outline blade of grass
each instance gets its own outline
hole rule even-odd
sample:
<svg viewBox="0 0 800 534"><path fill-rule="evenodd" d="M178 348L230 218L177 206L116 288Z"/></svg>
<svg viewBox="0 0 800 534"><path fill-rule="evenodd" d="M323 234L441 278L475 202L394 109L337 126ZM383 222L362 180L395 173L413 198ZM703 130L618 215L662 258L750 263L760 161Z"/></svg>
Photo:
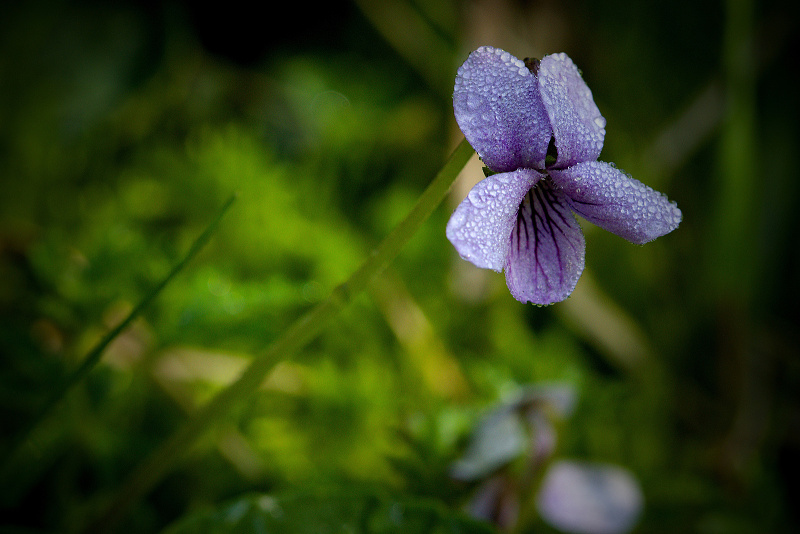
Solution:
<svg viewBox="0 0 800 534"><path fill-rule="evenodd" d="M215 232L224 216L237 198L233 194L224 204L215 218L192 244L185 256L169 272L130 312L120 323L106 334L92 349L86 356L81 363L50 395L39 410L25 425L17 435L4 456L3 468L0 472L0 480L4 479L10 468L15 462L16 457L28 439L31 433L52 411L71 389L85 378L98 363L107 347L140 315L164 289L188 264L206 244Z"/></svg>
<svg viewBox="0 0 800 534"><path fill-rule="evenodd" d="M326 325L388 265L444 199L458 174L475 152L466 141L462 140L443 167L406 217L378 246L354 273L327 298L300 318L262 354L256 356L238 379L214 397L190 419L177 429L132 472L113 498L97 522L88 526L86 532L106 532L114 528L125 515L133 504L151 489L173 467L180 456L222 416L230 411L233 406L255 391L275 364L282 358L286 360L317 336Z"/></svg>

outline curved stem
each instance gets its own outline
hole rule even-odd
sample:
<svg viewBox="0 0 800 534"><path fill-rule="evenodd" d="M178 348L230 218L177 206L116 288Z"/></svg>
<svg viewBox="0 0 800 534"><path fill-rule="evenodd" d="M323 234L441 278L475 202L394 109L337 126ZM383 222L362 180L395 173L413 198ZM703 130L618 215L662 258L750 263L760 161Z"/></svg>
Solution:
<svg viewBox="0 0 800 534"><path fill-rule="evenodd" d="M216 230L222 219L236 199L236 195L232 195L222 207L216 217L193 243L183 259L172 268L169 272L130 312L120 323L106 334L92 349L86 356L81 363L50 395L36 414L32 417L19 432L5 454L2 474L5 475L10 465L14 464L16 455L24 445L30 434L51 412L66 394L77 384L82 381L97 364L108 346L141 314L172 280L176 275L180 273L209 240Z"/></svg>
<svg viewBox="0 0 800 534"><path fill-rule="evenodd" d="M256 356L238 379L217 395L181 426L132 472L98 521L89 527L88 531L108 531L120 521L131 506L154 486L175 463L176 459L237 403L255 391L279 359L287 359L317 336L326 325L388 265L444 199L458 174L468 161L474 152L466 140L462 140L438 174L421 196L409 214L379 245L353 274L345 282L334 289L328 298L320 303L292 324L285 333L264 352Z"/></svg>

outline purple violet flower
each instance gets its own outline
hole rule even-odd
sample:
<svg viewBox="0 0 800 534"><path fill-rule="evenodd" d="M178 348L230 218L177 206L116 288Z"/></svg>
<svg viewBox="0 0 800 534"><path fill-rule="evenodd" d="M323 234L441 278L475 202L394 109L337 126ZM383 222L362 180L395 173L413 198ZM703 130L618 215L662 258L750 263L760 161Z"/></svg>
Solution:
<svg viewBox="0 0 800 534"><path fill-rule="evenodd" d="M606 122L594 102L592 94L572 60L564 53L545 56L542 60L520 60L502 50L484 46L472 53L457 72L453 97L456 122L491 174L476 185L458 207L447 224L446 235L463 258L482 268L505 272L508 288L516 300L545 305L565 300L575 287L584 267L585 240L573 213L638 245L673 231L681 222L682 212L662 194L634 179L611 164L597 161L603 145Z"/></svg>

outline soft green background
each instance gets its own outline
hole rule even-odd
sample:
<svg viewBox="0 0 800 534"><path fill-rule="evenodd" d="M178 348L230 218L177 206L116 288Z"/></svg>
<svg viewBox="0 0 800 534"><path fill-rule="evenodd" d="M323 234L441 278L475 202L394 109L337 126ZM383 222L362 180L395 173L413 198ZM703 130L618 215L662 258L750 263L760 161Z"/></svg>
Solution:
<svg viewBox="0 0 800 534"><path fill-rule="evenodd" d="M780 1L488 1L359 0L262 8L234 0L202 8L190 3L19 2L0 6L0 452L5 450L71 368L178 262L232 192L240 195L210 243L125 333L115 340L96 369L39 425L0 485L1 524L14 532L62 532L81 527L98 514L136 464L303 313L343 281L408 211L460 138L451 110L454 72L472 49L488 43L522 57L565 51L576 61L609 125L602 157L676 200L685 217L677 231L641 248L587 224L587 269L570 300L544 309L513 301L500 274L478 270L458 258L443 234L448 215L480 175L480 166L470 164L451 194L383 275L291 362L278 364L260 390L185 454L127 518L123 532L153 532L190 513L254 491L264 493L346 487L424 501L433 510L460 509L472 487L450 481L446 472L481 414L523 385L556 381L575 387L576 411L561 427L558 456L619 464L637 475L647 502L636 532L787 532L797 525L800 370L798 355L798 101L795 87L798 9ZM537 533L551 528L533 519Z"/></svg>

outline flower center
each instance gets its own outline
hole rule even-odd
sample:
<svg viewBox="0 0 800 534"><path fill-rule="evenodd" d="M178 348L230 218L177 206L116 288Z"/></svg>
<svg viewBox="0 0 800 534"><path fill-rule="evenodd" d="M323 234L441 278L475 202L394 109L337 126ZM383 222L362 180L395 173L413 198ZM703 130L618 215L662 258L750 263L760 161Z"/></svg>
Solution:
<svg viewBox="0 0 800 534"><path fill-rule="evenodd" d="M528 69L532 74L537 75L539 68L540 60L533 58L524 58L523 62Z"/></svg>
<svg viewBox="0 0 800 534"><path fill-rule="evenodd" d="M548 168L555 164L558 158L557 149L555 145L555 140L554 136L551 136L547 150L545 162L545 167Z"/></svg>

